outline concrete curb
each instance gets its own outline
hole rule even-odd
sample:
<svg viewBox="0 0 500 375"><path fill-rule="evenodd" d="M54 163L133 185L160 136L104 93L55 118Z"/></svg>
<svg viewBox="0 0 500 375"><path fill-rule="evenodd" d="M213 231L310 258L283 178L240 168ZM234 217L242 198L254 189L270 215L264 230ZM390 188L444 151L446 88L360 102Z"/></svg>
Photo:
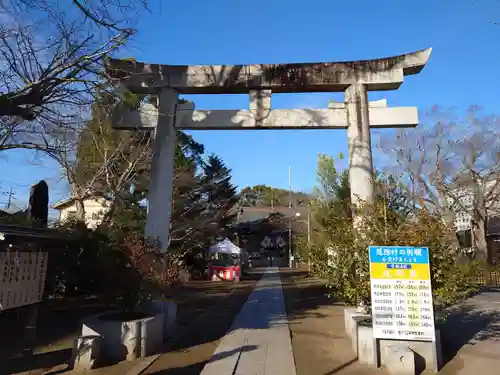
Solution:
<svg viewBox="0 0 500 375"><path fill-rule="evenodd" d="M196 326L199 322L217 308L219 305L215 304L208 309L202 314L195 319L192 323L185 327L178 327L176 332L170 341L166 346L167 351L177 340L182 338L188 332L189 332L192 326ZM165 353L161 353L150 357L146 357L141 360L125 373L125 375L139 375L143 373L161 357ZM226 297L228 297L238 290L238 288L234 288L231 292L228 293Z"/></svg>

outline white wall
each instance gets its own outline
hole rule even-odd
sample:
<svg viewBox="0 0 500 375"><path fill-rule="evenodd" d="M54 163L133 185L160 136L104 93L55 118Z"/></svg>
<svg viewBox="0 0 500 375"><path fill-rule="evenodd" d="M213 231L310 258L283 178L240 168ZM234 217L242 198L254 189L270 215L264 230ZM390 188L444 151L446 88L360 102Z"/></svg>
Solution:
<svg viewBox="0 0 500 375"><path fill-rule="evenodd" d="M459 202L456 206L453 205L454 201L450 198L447 199L449 205L456 212L455 225L457 230L466 230L471 229L471 225L472 217L471 213L474 207L474 187L466 187L457 188L452 192ZM487 213L491 216L493 216L500 212L500 203L496 203L496 198L487 202L489 212ZM496 180L490 180L485 183L484 190L485 194L490 194L495 189L500 189ZM499 191L495 191L491 194L495 196L499 194Z"/></svg>
<svg viewBox="0 0 500 375"><path fill-rule="evenodd" d="M84 201L85 215L85 221L89 228L96 228L101 222L104 215L109 209L106 205L106 201L103 199L91 199ZM66 206L60 210L60 221L61 223L67 220L71 216L76 214L76 206L73 202L73 204Z"/></svg>

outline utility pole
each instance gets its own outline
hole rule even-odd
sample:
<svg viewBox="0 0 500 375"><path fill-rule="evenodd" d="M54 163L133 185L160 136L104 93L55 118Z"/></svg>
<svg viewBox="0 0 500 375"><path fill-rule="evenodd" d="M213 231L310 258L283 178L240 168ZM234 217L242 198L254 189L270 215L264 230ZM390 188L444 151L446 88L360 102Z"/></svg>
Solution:
<svg viewBox="0 0 500 375"><path fill-rule="evenodd" d="M308 269L309 275L311 272L311 225L310 204L310 201L307 206L307 231L308 251Z"/></svg>
<svg viewBox="0 0 500 375"><path fill-rule="evenodd" d="M291 166L289 166L288 176L289 180L289 219L288 238L289 268L293 268L292 247L292 200L291 179Z"/></svg>
<svg viewBox="0 0 500 375"><path fill-rule="evenodd" d="M0 195L8 196L8 200L6 204L6 209L10 209L12 204L13 196L14 198L15 194L12 189L12 186L7 194L7 192L0 192Z"/></svg>
<svg viewBox="0 0 500 375"><path fill-rule="evenodd" d="M11 187L9 192L8 195L9 197L8 198L7 209L10 209L13 195L14 195L13 190L12 192L12 187Z"/></svg>

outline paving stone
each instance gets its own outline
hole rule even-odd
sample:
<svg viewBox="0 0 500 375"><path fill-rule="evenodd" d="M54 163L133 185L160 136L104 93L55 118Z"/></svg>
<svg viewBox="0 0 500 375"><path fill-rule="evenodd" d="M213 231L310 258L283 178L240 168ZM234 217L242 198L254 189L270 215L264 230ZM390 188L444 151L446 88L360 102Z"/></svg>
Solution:
<svg viewBox="0 0 500 375"><path fill-rule="evenodd" d="M293 353L281 282L277 268L268 268L235 319L230 329L221 341L208 364L204 368L200 375L296 375Z"/></svg>

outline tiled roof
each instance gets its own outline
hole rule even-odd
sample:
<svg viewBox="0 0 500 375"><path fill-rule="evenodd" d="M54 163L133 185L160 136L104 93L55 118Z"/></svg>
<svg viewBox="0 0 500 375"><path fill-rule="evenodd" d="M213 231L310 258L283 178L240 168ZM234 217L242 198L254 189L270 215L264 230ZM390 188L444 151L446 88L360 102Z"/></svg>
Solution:
<svg viewBox="0 0 500 375"><path fill-rule="evenodd" d="M250 222L264 219L268 217L274 213L278 213L288 218L291 215L295 216L296 213L300 213L300 218L306 220L307 218L307 207L302 206L292 207L293 208L283 207L241 207L239 212L237 221L240 223L246 222Z"/></svg>

